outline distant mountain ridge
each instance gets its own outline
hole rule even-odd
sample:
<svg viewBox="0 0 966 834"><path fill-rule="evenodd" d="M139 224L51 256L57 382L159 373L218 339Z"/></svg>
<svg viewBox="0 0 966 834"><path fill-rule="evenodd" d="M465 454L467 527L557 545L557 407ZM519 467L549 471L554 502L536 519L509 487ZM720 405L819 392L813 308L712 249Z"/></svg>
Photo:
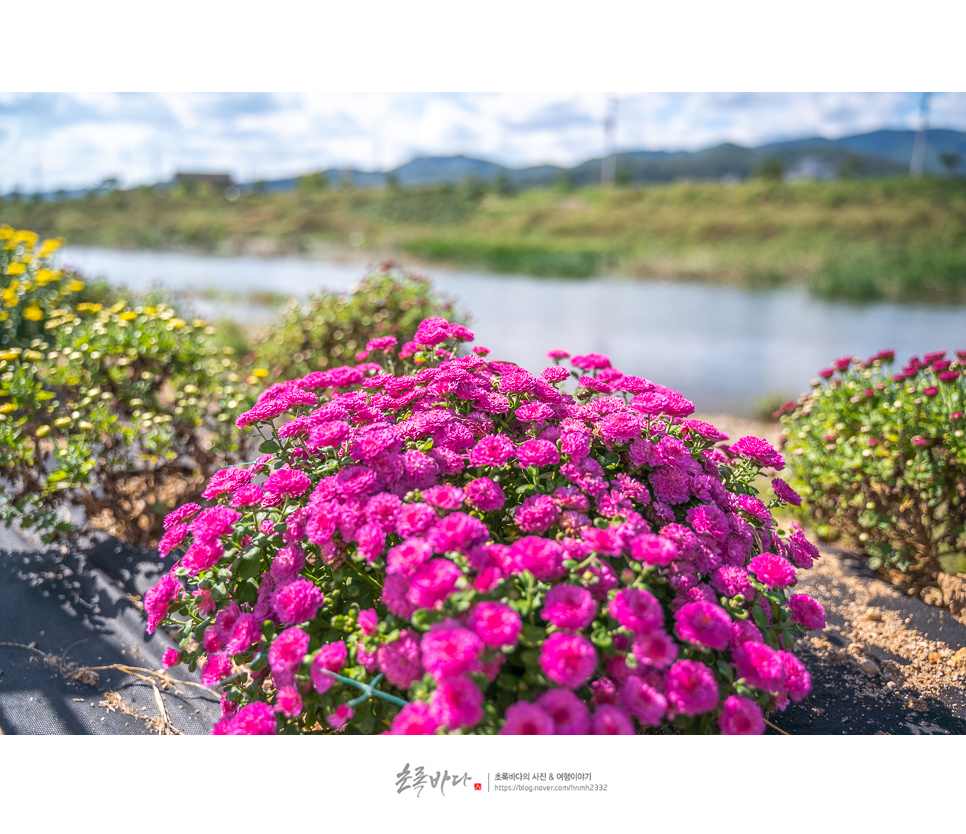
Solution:
<svg viewBox="0 0 966 834"><path fill-rule="evenodd" d="M777 160L790 175L801 170L803 177L831 178L846 170L853 176L892 176L908 173L916 131L885 129L837 139L813 137L769 143L751 148L727 142L697 151L622 151L615 154L616 169L620 180L635 183L658 183L686 179L701 180L746 179L754 175L766 160ZM320 171L331 186L347 183L356 188L385 188L393 182L403 188L453 185L469 182L491 184L501 181L511 189L567 183L578 186L600 183L602 158L594 158L569 168L546 164L513 169L490 161L457 155L441 157L418 157L390 171L367 171L351 168ZM966 132L936 127L928 131L925 171L930 174L947 174L941 155L957 154L961 160L956 175L966 174ZM288 191L298 187L300 176L281 179L238 184L242 190L260 189L269 192ZM45 199L82 197L90 189L74 189L63 192L48 192ZM170 187L169 182L155 187Z"/></svg>
<svg viewBox="0 0 966 834"><path fill-rule="evenodd" d="M754 175L766 159L778 159L789 173L809 161L812 170L823 170L835 173L847 167L856 176L885 176L907 174L916 134L913 130L879 130L873 132L834 139L814 137L770 143L750 148L728 143L696 151L622 151L615 154L617 175L630 182L668 182L681 179L702 180L728 178L744 179ZM445 157L419 157L388 172L361 171L356 169L331 169L321 172L332 185L347 181L355 188L386 187L392 178L399 187L453 185L470 180L490 185L502 177L511 188L555 184L565 177L575 186L599 183L602 158L591 159L570 168L548 165L513 168L485 160L457 155ZM942 174L947 172L940 158L942 154L958 154L961 159L960 170L966 170L966 132L938 128L928 131L925 171L931 174ZM283 190L297 186L298 177L263 184L269 190Z"/></svg>

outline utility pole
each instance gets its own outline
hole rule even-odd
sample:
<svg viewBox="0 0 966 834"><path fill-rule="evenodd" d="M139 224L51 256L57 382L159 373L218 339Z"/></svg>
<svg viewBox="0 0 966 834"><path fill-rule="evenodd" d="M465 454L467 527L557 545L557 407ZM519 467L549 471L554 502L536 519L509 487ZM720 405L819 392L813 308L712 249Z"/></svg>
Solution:
<svg viewBox="0 0 966 834"><path fill-rule="evenodd" d="M601 165L601 185L614 185L616 178L615 138L619 101L617 96L612 95L608 97L604 126L604 155Z"/></svg>
<svg viewBox="0 0 966 834"><path fill-rule="evenodd" d="M928 106L931 93L923 91L920 103L920 111L919 128L916 134L910 166L910 175L917 180L921 180L923 175L927 142L928 122Z"/></svg>

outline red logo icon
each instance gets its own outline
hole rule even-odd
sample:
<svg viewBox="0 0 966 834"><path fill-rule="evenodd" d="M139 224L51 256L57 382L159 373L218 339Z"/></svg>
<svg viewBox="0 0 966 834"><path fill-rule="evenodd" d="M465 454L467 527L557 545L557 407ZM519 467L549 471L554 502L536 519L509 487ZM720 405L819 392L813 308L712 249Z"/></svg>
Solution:
<svg viewBox="0 0 966 834"><path fill-rule="evenodd" d="M474 790L477 791L481 791L482 787L481 783L474 783Z"/></svg>

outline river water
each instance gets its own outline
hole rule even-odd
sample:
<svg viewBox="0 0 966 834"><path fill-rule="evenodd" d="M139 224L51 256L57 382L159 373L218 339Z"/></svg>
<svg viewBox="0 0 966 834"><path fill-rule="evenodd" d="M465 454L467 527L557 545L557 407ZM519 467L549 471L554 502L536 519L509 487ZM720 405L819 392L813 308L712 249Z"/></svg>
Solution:
<svg viewBox="0 0 966 834"><path fill-rule="evenodd" d="M491 274L433 267L428 272L437 288L456 298L460 308L471 313L477 343L491 347L494 359L508 359L536 372L547 366L546 351L562 347L572 353L605 352L618 369L678 389L702 411L750 415L757 400L775 394L790 400L807 388L819 369L843 354L865 357L883 348L896 349L898 361L932 350L966 348L966 306L898 305L889 303L851 304L818 300L799 290L754 290L678 282L644 281L608 277L574 280ZM366 264L332 262L293 257L217 257L168 252L133 252L71 246L64 248L63 263L138 291L156 285L193 294L192 305L203 318L233 317L245 320L265 320L272 311L242 302L201 297L208 291L244 294L269 291L302 298L321 290L347 290L366 273Z"/></svg>

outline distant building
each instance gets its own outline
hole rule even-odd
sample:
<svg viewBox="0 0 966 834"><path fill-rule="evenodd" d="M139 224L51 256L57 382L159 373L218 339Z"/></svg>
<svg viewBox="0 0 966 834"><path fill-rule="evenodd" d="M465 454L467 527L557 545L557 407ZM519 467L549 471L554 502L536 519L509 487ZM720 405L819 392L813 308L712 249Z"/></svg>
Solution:
<svg viewBox="0 0 966 834"><path fill-rule="evenodd" d="M836 173L833 167L827 163L812 157L805 157L787 170L784 176L785 182L791 183L807 181L830 181L835 179Z"/></svg>
<svg viewBox="0 0 966 834"><path fill-rule="evenodd" d="M229 174L197 173L177 172L173 181L175 185L204 185L219 189L226 189L234 185L232 178Z"/></svg>

